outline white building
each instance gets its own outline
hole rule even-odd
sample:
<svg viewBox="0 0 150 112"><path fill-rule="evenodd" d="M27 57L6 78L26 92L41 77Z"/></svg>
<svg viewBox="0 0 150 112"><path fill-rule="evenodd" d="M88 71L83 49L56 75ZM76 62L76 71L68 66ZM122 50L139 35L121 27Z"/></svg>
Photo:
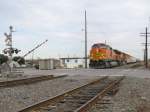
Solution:
<svg viewBox="0 0 150 112"><path fill-rule="evenodd" d="M68 58L70 57L66 58L60 58L61 62L65 69L66 68L84 68L85 66L85 59L83 58L76 57ZM89 58L88 60L88 67L89 65Z"/></svg>

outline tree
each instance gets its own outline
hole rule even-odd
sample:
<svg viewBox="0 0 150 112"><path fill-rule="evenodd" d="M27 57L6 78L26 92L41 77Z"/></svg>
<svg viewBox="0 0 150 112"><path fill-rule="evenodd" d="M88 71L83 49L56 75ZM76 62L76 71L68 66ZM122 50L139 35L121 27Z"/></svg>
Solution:
<svg viewBox="0 0 150 112"><path fill-rule="evenodd" d="M25 59L24 58L20 56L15 56L17 57L13 57L13 61L15 61L19 63L20 65L25 64Z"/></svg>
<svg viewBox="0 0 150 112"><path fill-rule="evenodd" d="M8 56L1 54L0 55L0 65L8 61Z"/></svg>

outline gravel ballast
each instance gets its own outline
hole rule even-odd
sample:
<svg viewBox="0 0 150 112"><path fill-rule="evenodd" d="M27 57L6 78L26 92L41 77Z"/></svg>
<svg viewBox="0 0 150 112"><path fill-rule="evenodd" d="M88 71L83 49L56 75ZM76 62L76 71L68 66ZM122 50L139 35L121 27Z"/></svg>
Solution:
<svg viewBox="0 0 150 112"><path fill-rule="evenodd" d="M51 98L55 96L63 93L72 89L80 86L98 78L99 77L108 75L112 77L126 75L126 78L122 81L119 92L114 96L112 97L107 97L110 101L110 103L109 108L104 109L102 112L150 112L150 85L150 72L149 70L127 69L114 69L100 70L94 69L90 70L90 69L86 70L82 69L84 70L58 70L50 71L55 75L71 73L68 77L57 79L39 82L37 83L25 85L16 86L7 88L0 88L0 112L16 112L21 109L32 104L39 102L48 98ZM47 71L43 71L36 75L46 74L48 74L51 72ZM100 108L92 108L94 109L90 112L100 112Z"/></svg>
<svg viewBox="0 0 150 112"><path fill-rule="evenodd" d="M104 109L100 108L100 104L96 104L90 111L91 112L150 112L150 82L150 78L140 78L130 77L126 77L126 79L124 79L117 94L116 95L112 97L108 97L110 101L109 102L110 104L105 105L106 107Z"/></svg>
<svg viewBox="0 0 150 112"><path fill-rule="evenodd" d="M70 76L63 78L56 79L47 81L39 82L34 84L24 85L14 87L4 88L0 88L0 112L16 112L25 107L35 103L39 102L43 100L46 100L47 98L51 98L55 96L63 93L72 89L80 86L98 78L98 77L94 76L96 77L89 76L87 77L83 76L77 75L75 76Z"/></svg>

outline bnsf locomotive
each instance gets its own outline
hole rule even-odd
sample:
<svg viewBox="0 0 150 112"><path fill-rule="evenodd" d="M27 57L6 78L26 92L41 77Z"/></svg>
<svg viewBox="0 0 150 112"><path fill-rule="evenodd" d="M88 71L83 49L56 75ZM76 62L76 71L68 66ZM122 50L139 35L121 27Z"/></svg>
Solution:
<svg viewBox="0 0 150 112"><path fill-rule="evenodd" d="M110 68L114 66L117 66L125 64L132 63L136 62L136 58L133 57L125 53L118 50L112 49L112 47L110 47L110 46L103 43L96 43L98 44L94 44L91 49L90 52L90 65L89 63L90 68Z"/></svg>

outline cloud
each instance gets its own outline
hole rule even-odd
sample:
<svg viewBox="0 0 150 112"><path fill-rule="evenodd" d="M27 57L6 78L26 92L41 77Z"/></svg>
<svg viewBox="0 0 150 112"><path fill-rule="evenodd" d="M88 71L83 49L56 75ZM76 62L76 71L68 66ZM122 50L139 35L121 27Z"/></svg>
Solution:
<svg viewBox="0 0 150 112"><path fill-rule="evenodd" d="M139 33L144 31L144 27L148 24L148 19L150 11L149 5L150 1L146 0L114 0L116 1L108 0L95 0L91 1L87 0L59 0L55 1L51 0L15 0L11 1L7 0L0 0L0 18L1 22L0 33L0 50L4 49L4 39L3 32L8 32L8 25L13 25L17 31L14 35L14 45L22 50L21 55L41 42L48 38L49 42L42 47L37 50L34 57L55 57L59 54L63 56L71 55L73 56L75 54L79 56L84 56L84 32L81 30L84 29L84 10L87 9L88 35L88 52L93 43L108 41L106 42L116 49L118 49L134 55L134 56L142 58L143 56L142 51L143 47L139 44L144 42L144 38L139 36Z"/></svg>

